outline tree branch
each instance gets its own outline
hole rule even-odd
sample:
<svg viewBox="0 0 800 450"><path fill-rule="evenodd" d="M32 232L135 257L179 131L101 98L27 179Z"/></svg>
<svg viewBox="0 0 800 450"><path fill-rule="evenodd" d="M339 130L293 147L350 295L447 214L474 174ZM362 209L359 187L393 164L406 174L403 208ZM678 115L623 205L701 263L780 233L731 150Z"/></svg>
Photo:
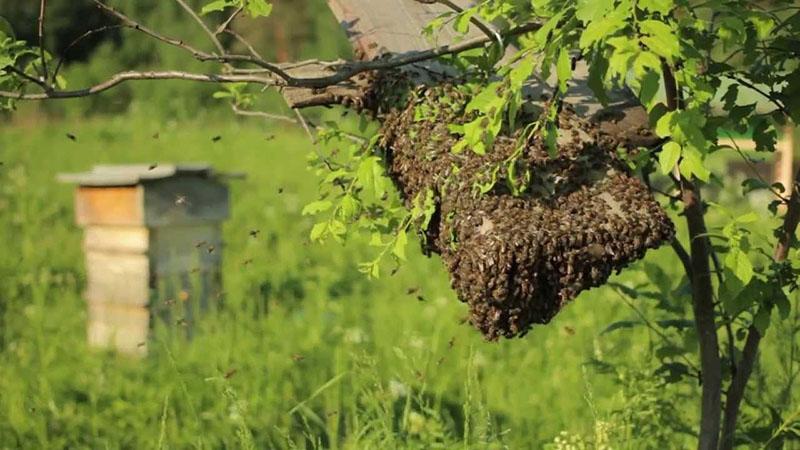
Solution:
<svg viewBox="0 0 800 450"><path fill-rule="evenodd" d="M269 120L278 120L296 124L297 120L283 115L277 114L268 113L263 111L258 111L243 109L234 103L231 103L231 108L234 113L238 115L244 116L255 117L260 117Z"/></svg>
<svg viewBox="0 0 800 450"><path fill-rule="evenodd" d="M200 74L177 71L150 71L146 72L128 71L115 74L104 82L82 89L67 91L52 91L35 94L27 94L19 92L0 91L0 97L21 100L63 99L84 97L105 91L125 82L135 80L166 80L170 79L217 83L231 83L240 82L261 84L267 86L274 85L274 80L250 75L232 75Z"/></svg>
<svg viewBox="0 0 800 450"><path fill-rule="evenodd" d="M92 35L107 31L113 29L118 29L123 27L126 25L111 25L107 26L104 26L94 29L88 31L79 36L71 42L64 50L60 56L52 75L51 79L54 83L62 66L65 61L66 56L75 45Z"/></svg>
<svg viewBox="0 0 800 450"><path fill-rule="evenodd" d="M216 34L211 31L205 23L195 12L184 0L175 0L192 18L200 26L210 39L213 44L217 49L221 56L227 53L224 47L223 47Z"/></svg>
<svg viewBox="0 0 800 450"><path fill-rule="evenodd" d="M745 389L751 375L758 353L758 349L762 336L756 327L750 325L738 369L726 393L726 400L720 450L732 450L734 446L735 431L741 403ZM787 211L785 215L783 224L779 231L778 241L775 248L773 257L775 261L781 262L787 259L796 230L800 221L800 169L794 179L792 192L788 202Z"/></svg>
<svg viewBox="0 0 800 450"><path fill-rule="evenodd" d="M214 32L215 37L216 36L226 31L234 19L243 11L243 7L240 6L222 23L219 26Z"/></svg>
<svg viewBox="0 0 800 450"><path fill-rule="evenodd" d="M40 10L38 20L38 39L41 61L43 73L42 79L47 80L48 78L48 71L45 53L44 45L45 17L47 4L46 0L40 0Z"/></svg>
<svg viewBox="0 0 800 450"><path fill-rule="evenodd" d="M722 371L716 325L710 263L711 250L709 241L706 236L707 232L700 190L696 184L680 175L676 168L676 179L679 186L689 233L690 251L690 272L686 272L691 282L693 308L698 335L700 351L702 393L698 450L717 450L720 430L721 407ZM681 107L680 93L672 69L666 62L662 60L662 69L668 110L675 111Z"/></svg>

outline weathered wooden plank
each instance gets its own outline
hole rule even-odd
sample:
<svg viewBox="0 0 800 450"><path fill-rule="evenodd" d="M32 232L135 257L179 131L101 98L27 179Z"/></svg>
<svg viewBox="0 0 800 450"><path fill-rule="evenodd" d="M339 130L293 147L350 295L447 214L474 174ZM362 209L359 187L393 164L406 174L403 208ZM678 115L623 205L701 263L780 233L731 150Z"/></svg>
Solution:
<svg viewBox="0 0 800 450"><path fill-rule="evenodd" d="M157 277L184 272L199 272L218 271L221 263L222 242L221 229L218 223L196 225L168 226L153 228L150 234L150 258L151 270Z"/></svg>
<svg viewBox="0 0 800 450"><path fill-rule="evenodd" d="M432 40L421 33L424 27L441 14L453 11L449 7L438 2L411 0L328 0L328 5L347 34L358 57L365 59L374 59L387 55L405 55L427 50L436 46L452 44L462 39L469 39L482 36L483 32L473 25L467 35L461 35L448 26L442 27ZM356 79L323 89L285 88L282 92L289 106L299 108L311 106L341 103L340 99L357 97L365 84L365 80ZM606 108L595 97L588 85L588 67L580 60L576 65L565 100L582 117L592 117ZM627 117L631 113L632 97L628 91L611 92L611 107L616 116L606 116L600 121L609 123L610 131L626 133L631 120ZM532 78L525 91L530 107L534 108L542 104L542 99L550 96L557 83L554 74L547 80ZM402 67L403 70L416 72L419 76L415 79L422 83L431 82L426 75L429 69L437 73L450 73L446 67L434 60L429 60ZM635 122L633 130L647 124L640 120L642 115L637 110L632 112ZM331 75L328 68L320 68L318 73L303 73L307 77ZM469 0L458 0L454 2L462 9L474 3ZM620 127L613 125L623 119L629 122ZM491 24L485 24L488 29L496 30ZM513 47L509 49L509 55L515 51Z"/></svg>
<svg viewBox="0 0 800 450"><path fill-rule="evenodd" d="M437 45L451 44L459 39L481 36L481 32L474 27L463 37L449 27L445 27L435 36L435 40L431 41L421 33L423 28L439 15L454 11L438 2L426 3L415 0L328 0L328 5L346 32L357 53L365 59L372 59L388 53L397 54L425 50ZM473 2L462 0L454 0L455 4L463 8L468 6Z"/></svg>
<svg viewBox="0 0 800 450"><path fill-rule="evenodd" d="M121 226L89 225L84 230L83 248L87 251L102 251L110 253L120 252L121 253L146 253L148 249L150 240L150 232L146 227L138 226Z"/></svg>
<svg viewBox="0 0 800 450"><path fill-rule="evenodd" d="M144 223L144 214L142 200L142 191L141 186L95 187L81 186L77 188L75 200L76 222L81 226L96 225L140 225Z"/></svg>
<svg viewBox="0 0 800 450"><path fill-rule="evenodd" d="M95 347L113 347L120 351L127 353L145 353L150 325L150 314L148 308L91 301L88 304L88 319L87 334L89 345Z"/></svg>
<svg viewBox="0 0 800 450"><path fill-rule="evenodd" d="M86 298L91 301L98 301L139 306L146 306L150 300L150 278L149 261L147 255L131 253L111 253L103 251L90 250L86 252L87 280Z"/></svg>
<svg viewBox="0 0 800 450"><path fill-rule="evenodd" d="M171 178L146 182L142 184L144 194L144 214L146 226L153 227L196 224L212 222L220 222L227 218L229 214L228 189L226 185L214 179L199 179L195 177L176 176Z"/></svg>

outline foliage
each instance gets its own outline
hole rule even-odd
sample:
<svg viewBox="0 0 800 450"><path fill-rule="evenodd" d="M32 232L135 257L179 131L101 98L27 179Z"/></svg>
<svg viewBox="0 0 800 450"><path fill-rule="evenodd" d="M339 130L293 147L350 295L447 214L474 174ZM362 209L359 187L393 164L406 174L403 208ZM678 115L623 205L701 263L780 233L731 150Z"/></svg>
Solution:
<svg viewBox="0 0 800 450"><path fill-rule="evenodd" d="M520 142L541 138L555 155L558 129L557 118L579 63L588 65L587 82L598 100L607 103L618 89L631 91L645 109L660 143L657 147L623 154L656 194L664 192L672 209L682 208L688 224L688 254L681 252L680 240L673 242L686 271L680 276L663 264L646 264L637 283L611 285L614 291L636 314L635 320L617 321L606 328L607 333L643 327L653 336L652 355L657 364L651 375L659 382L634 389L643 395L652 393L660 406L659 388L689 389L699 382L702 392L700 447L709 450L717 448L723 390L727 409L734 404L732 419L726 414L723 427L734 426L743 392L737 392L737 382L747 383L752 365L756 367L756 377L765 376L755 363L760 337L791 318L800 276L794 227L782 212L797 207L797 187L772 185L759 178L738 183L711 162L741 157L751 162L741 149L720 142L720 135L750 133L757 153L774 152L779 129L800 119L800 62L796 51L800 34L800 11L793 1L710 0L698 3L686 0L486 0L462 11L454 11L434 20L425 32L432 34L445 25L465 34L478 21L509 26L540 23L539 31L508 41L499 36L486 47L443 59L461 70L470 99L464 112L470 120L449 130L461 140L451 149L467 157L486 154L501 133L520 132ZM367 233L379 256L360 267L369 276L379 276L381 257L393 254L397 262L408 258L405 248L412 233L424 229L433 212L432 192L411 200L405 209L388 186L383 155L374 147L381 135L371 133L363 145L344 144L347 135L334 127L320 135L323 142L337 147L317 153L310 162L321 179L321 198L307 205L302 213L326 216L310 230L313 240L344 240L352 229ZM768 410L771 420L748 420L735 436L722 436L722 448L731 448L735 439L776 446L796 438L796 411L751 400L744 402L744 418ZM0 49L3 88L19 91L37 83L37 53L5 34ZM513 157L500 166L487 168L487 181L476 186L477 195L483 195L498 183L505 183L515 195L525 195L532 174ZM533 120L520 121L524 86L534 73L549 86L549 98ZM702 200L734 188L743 194L763 189L775 198L767 209L738 204ZM215 0L200 9L208 14L242 8L253 16L268 16L272 8L265 0ZM415 432L441 443L442 415L424 409L413 418ZM215 95L248 106L257 98L238 86ZM636 303L646 299L656 301L646 311ZM644 424L623 415L622 424ZM419 120L432 116L420 108ZM609 363L597 357L596 363L604 367ZM500 58L510 48L512 58Z"/></svg>
<svg viewBox="0 0 800 450"><path fill-rule="evenodd" d="M352 263L374 254L370 242L351 235L346 246L307 243L306 236L314 221L302 215L303 203L315 195L317 181L305 171L306 136L296 132L264 131L255 123L200 121L167 123L143 114L56 122L34 129L24 123L0 127L0 234L12 237L0 253L0 323L0 442L12 448L129 447L141 448L242 447L252 440L256 448L310 448L321 440L323 448L541 448L561 433L604 442L614 449L663 448L663 439L682 449L692 438L672 429L662 406L671 404L689 424L696 416L697 382L665 385L654 373L660 364L652 352L661 339L642 325L601 334L611 321L638 318L608 287L588 292L547 327L535 328L526 340L485 345L478 333L459 323L466 309L455 300L439 261L408 251L408 262L395 274L370 283ZM232 216L224 226L223 276L226 295L220 311L202 321L192 343L160 330L150 356L140 361L88 349L85 340L85 282L80 229L73 223L73 190L52 181L58 172L87 170L92 164L204 159L222 171L246 171L247 179L231 182ZM792 349L798 346L798 333L783 329L770 335L765 351L763 390L753 394L759 398L781 398ZM689 315L686 297L640 296L635 303L648 315L663 314L656 302L671 302ZM667 248L649 257L649 264L663 267L665 280L678 279L677 264ZM633 287L646 281L642 264L614 280ZM791 391L784 407L796 411L799 392ZM644 424L659 434L636 432ZM320 149L329 156L336 144ZM792 318L798 314L794 300Z"/></svg>

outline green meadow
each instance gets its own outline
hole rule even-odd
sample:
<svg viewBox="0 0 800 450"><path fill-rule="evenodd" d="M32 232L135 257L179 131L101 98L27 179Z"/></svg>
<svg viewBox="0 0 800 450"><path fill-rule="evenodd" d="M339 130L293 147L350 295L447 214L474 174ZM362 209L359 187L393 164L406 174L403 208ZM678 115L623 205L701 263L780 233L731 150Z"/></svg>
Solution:
<svg viewBox="0 0 800 450"><path fill-rule="evenodd" d="M464 320L468 313L453 293L438 257L426 258L409 245L409 261L394 274L372 281L357 271L357 263L369 259L375 250L356 237L344 243L311 244L307 236L314 221L300 212L316 196L317 179L306 167L306 157L313 147L301 130L276 123L203 118L167 122L134 113L108 118L50 120L33 114L0 127L0 284L0 448L299 448L367 449L416 448L513 449L542 448L680 448L692 446L699 394L697 382L665 383L661 356L654 351L657 340L681 338L675 329L642 327L639 312L658 319L657 300L689 315L689 301L676 276L649 296L632 299L607 286L583 294L549 325L536 327L526 338L488 343ZM149 163L205 160L220 171L245 172L246 179L231 181L232 216L224 225L223 305L199 321L192 341L167 331L176 324L161 324L153 333L148 356L139 359L86 347L86 306L82 296L86 278L81 247L81 231L74 223L72 186L55 182L56 173L82 171L98 163ZM625 287L645 281L643 270L679 271L677 259L665 246L612 279ZM780 352L795 335L770 332L762 363L781 366ZM770 383L785 382L765 378L754 383L753 395L770 395ZM796 393L787 401L796 407Z"/></svg>

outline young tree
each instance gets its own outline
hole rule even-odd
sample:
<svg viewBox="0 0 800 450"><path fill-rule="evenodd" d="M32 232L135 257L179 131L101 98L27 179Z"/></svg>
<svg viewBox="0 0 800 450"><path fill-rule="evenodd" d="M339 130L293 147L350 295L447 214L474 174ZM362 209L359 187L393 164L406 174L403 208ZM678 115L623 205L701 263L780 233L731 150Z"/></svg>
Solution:
<svg viewBox="0 0 800 450"><path fill-rule="evenodd" d="M246 86L280 88L292 108L339 103L373 110L371 100L404 108L403 98L419 84L442 83L439 68L458 81L469 100L468 118L450 127L457 142L453 151L466 151L465 159L491 151L497 138L512 129L527 140L542 139L558 155L559 112L574 100L571 89L576 85L591 89L593 109L617 112L614 131L622 136L627 119L634 122L631 129L650 123L657 137L643 143L624 135L629 150L641 143L645 147L628 152L627 159L654 194L663 194L686 221L686 245L676 238L670 242L684 269L690 290L699 350L698 378L702 387L697 448L704 450L734 448L741 404L774 309L785 317L791 305L786 294L797 289L800 276L796 232L800 214L800 186L771 185L758 177L744 182L742 193L765 188L775 197L769 208L778 224L774 231L757 228L755 210L743 213L703 201L703 192L712 186L730 184L730 177L707 166L708 155L720 152L751 160L739 148L718 139L725 132L751 132L758 152L773 152L779 128L800 119L800 7L792 1L706 0L489 0L459 5L448 0L402 0L418 6L436 4L441 14L424 29L430 36L444 31L464 38L428 48L357 61L274 63L263 59L244 41L248 54L230 53L218 38L225 33L243 41L230 27L239 15L268 16L272 7L266 0L216 0L204 6L198 15L184 0L176 0L205 32L214 50L208 51L153 30L98 0L96 6L118 20L119 24L189 53L195 59L217 64L215 73L191 73L174 70L121 72L94 86L66 90L59 74L60 62L53 61L43 46L30 46L14 39L10 30L0 30L0 97L4 108L12 108L16 101L73 98L99 93L131 80L180 79L228 85L218 96L230 99L236 113L270 116L266 113L247 109L256 94ZM333 211L332 218L315 226L311 238L342 237L350 224L373 232L384 253L403 259L407 233L416 223L424 233L435 213L431 195L408 199L407 208L379 206L385 192L381 159L371 151L381 137L375 135L353 149L351 163L334 167L324 156L318 160L328 186L337 191L336 204L328 198L308 205L307 213ZM515 165L494 170L486 192L503 179L515 195L524 196L529 191ZM552 82L544 101L534 101L524 95L530 78ZM412 73L394 89L374 88L376 81L397 70ZM540 118L526 123L515 123L520 111L531 105L538 107ZM42 0L38 24L39 43L46 32L46 0ZM320 130L319 139L350 138L339 130ZM708 214L729 217L719 228L707 226ZM210 27L201 15L224 12L221 22ZM601 108L620 95L628 102L609 110ZM377 274L379 260L364 266L365 273ZM330 1L334 9L343 3L358 9L360 2ZM365 57L374 57L382 50L368 48L362 48ZM356 188L371 185L373 200ZM666 192L656 186L658 179L671 185ZM309 130L310 124L297 112L297 121Z"/></svg>

